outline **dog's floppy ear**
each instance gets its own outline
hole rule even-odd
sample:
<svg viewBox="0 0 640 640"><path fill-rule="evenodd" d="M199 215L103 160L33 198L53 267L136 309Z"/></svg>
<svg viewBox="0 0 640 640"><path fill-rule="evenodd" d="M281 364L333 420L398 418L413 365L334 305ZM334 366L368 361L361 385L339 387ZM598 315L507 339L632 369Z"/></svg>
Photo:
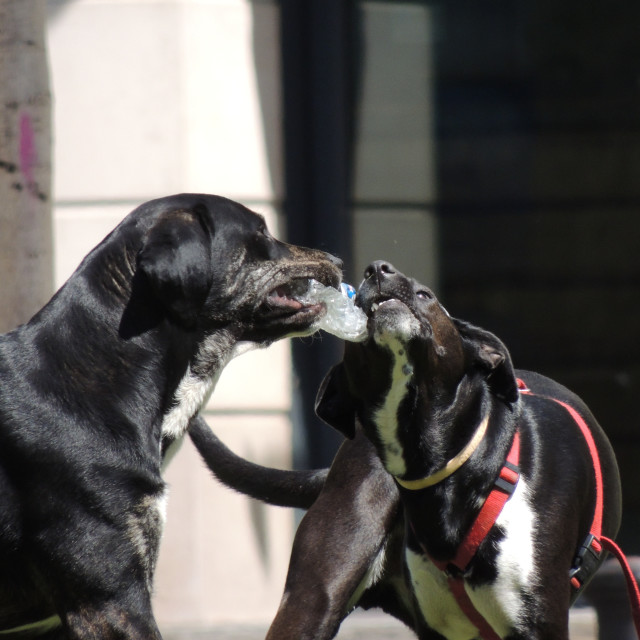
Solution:
<svg viewBox="0 0 640 640"><path fill-rule="evenodd" d="M168 213L159 219L149 231L145 243L138 255L138 268L145 276L148 284L159 301L168 311L170 315L186 326L191 326L196 322L197 316L206 298L211 282L211 241L209 233L203 226L196 212L183 209L179 209Z"/></svg>
<svg viewBox="0 0 640 640"><path fill-rule="evenodd" d="M341 363L334 366L325 377L317 394L315 406L316 414L329 425L351 439L355 437L355 407L349 391L343 364Z"/></svg>
<svg viewBox="0 0 640 640"><path fill-rule="evenodd" d="M519 396L516 377L509 352L503 342L492 333L460 320L454 319L453 320L463 341L465 351L470 355L473 362L487 373L487 381L492 392L497 396L510 403L515 402Z"/></svg>

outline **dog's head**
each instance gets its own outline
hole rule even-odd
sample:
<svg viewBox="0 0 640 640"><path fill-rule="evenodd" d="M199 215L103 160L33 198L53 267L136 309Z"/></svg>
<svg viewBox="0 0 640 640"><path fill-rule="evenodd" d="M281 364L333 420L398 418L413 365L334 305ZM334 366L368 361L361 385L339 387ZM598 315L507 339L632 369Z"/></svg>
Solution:
<svg viewBox="0 0 640 640"><path fill-rule="evenodd" d="M179 328L210 333L221 328L229 329L235 340L266 344L282 337L309 333L311 325L324 310L321 305L304 304L297 299L307 290L310 278L329 286L337 286L341 279L340 261L325 252L286 244L271 236L263 217L237 203L218 196L191 194L184 194L147 202L131 214L115 232L134 237L128 259L133 273L133 293L120 330L134 334L141 330L136 315L141 305L155 307L157 316L165 317Z"/></svg>
<svg viewBox="0 0 640 640"><path fill-rule="evenodd" d="M474 377L487 386L492 394L508 402L514 402L518 396L517 385L509 353L501 341L489 332L451 317L428 287L404 275L387 262L378 261L367 267L355 301L368 316L368 338L362 343L346 343L343 362L332 369L325 379L318 393L316 411L321 418L348 436L353 436L355 413L376 411L393 384L421 386L420 392L431 397L454 397L459 384L465 378Z"/></svg>

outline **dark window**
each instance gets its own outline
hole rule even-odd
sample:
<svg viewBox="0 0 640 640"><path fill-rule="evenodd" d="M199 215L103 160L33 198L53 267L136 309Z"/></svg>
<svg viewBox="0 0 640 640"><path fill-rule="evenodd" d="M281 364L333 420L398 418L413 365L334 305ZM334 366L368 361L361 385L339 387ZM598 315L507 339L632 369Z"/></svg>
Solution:
<svg viewBox="0 0 640 640"><path fill-rule="evenodd" d="M622 470L625 511L621 540L627 551L639 554L640 490L636 468L640 453L637 400L640 395L640 185L640 6L635 0L604 2L498 0L480 3L474 0L442 0L438 2L349 2L337 0L281 0L285 99L286 211L291 239L335 252L345 260L348 278L357 284L366 263L384 257L432 286L452 313L495 332L508 344L516 367L534 369L565 383L586 400L614 443ZM301 384L302 438L311 454L304 463L327 464L339 439L312 418L313 396L323 373L341 356L338 342L324 337L316 343L294 346L295 368Z"/></svg>

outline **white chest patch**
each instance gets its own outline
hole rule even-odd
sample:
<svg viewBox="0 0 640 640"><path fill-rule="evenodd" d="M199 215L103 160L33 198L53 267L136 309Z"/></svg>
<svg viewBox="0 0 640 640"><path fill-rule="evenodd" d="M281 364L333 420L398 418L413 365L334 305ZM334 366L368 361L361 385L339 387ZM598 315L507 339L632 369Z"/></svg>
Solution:
<svg viewBox="0 0 640 640"><path fill-rule="evenodd" d="M242 342L236 344L230 352L222 360L211 377L203 378L194 375L189 367L177 388L174 398L175 404L164 417L162 425L162 435L176 439L180 439L186 432L189 422L207 402L216 385L223 370L230 360L259 346L255 343L249 342ZM205 341L200 350L198 355L200 359L205 359L208 351L215 351L215 343L209 344Z"/></svg>
<svg viewBox="0 0 640 640"><path fill-rule="evenodd" d="M176 391L175 398L175 404L169 412L165 415L162 426L162 435L178 439L185 433L190 420L208 400L219 378L219 374L210 379L202 379L193 375L188 368Z"/></svg>
<svg viewBox="0 0 640 640"><path fill-rule="evenodd" d="M127 513L127 535L137 553L141 565L145 571L145 576L148 590L151 591L151 586L159 544L166 520L167 495L166 490L156 496L148 496L144 498Z"/></svg>
<svg viewBox="0 0 640 640"><path fill-rule="evenodd" d="M505 505L497 521L505 530L505 536L499 543L497 562L498 576L494 583L474 589L466 585L466 591L474 606L501 638L505 637L511 629L517 626L521 613L522 604L520 594L530 592L536 574L533 555L534 515L528 500L528 487L521 476L514 493ZM449 589L446 575L434 566L425 555L408 551L406 556L411 580L420 608L426 622L448 640L474 640L477 636L477 631L459 607Z"/></svg>
<svg viewBox="0 0 640 640"><path fill-rule="evenodd" d="M393 337L389 337L384 343L390 350L393 356L393 365L391 375L391 386L382 404L375 413L374 418L378 433L384 449L384 464L388 472L396 476L403 476L406 472L406 464L404 459L402 446L398 436L398 410L407 393L407 384L412 379L413 369L407 358L405 346L400 341Z"/></svg>

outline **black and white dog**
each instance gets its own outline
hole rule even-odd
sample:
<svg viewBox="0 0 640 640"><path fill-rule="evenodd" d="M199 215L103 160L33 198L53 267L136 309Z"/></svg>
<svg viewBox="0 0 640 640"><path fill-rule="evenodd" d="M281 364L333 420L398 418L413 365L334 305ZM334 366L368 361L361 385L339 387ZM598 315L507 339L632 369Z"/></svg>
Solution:
<svg viewBox="0 0 640 640"><path fill-rule="evenodd" d="M51 301L26 324L0 337L0 637L160 638L150 605L151 585L164 516L165 488L160 471L170 445L178 443L213 389L225 364L251 347L263 347L284 336L308 334L322 307L302 304L295 298L306 289L310 277L333 287L340 283L340 262L324 252L288 245L271 237L263 218L231 200L209 195L185 194L147 202L131 213L84 261Z"/></svg>
<svg viewBox="0 0 640 640"><path fill-rule="evenodd" d="M346 343L343 361L330 371L318 395L317 414L348 437L324 480L321 471L302 480L311 490L304 497L313 504L298 528L281 606L268 634L269 640L333 638L341 621L354 606L380 607L405 622L422 639L472 640L482 636L453 593L450 578L457 578L468 599L496 637L512 640L568 640L568 608L605 556L594 557L582 572L580 589L571 589L569 577L592 524L596 490L593 462L584 436L561 401L579 413L586 422L599 453L603 479L603 534L612 538L618 530L621 512L619 479L615 459L606 437L583 402L562 386L538 374L513 370L509 353L501 341L491 333L450 317L430 290L382 261L369 266L356 298L368 317L368 339L362 343ZM463 572L450 565L500 474L517 432L520 444L519 477L512 494ZM300 489L287 488L284 476L270 493L268 472L261 469L261 497L279 505L300 500ZM194 425L192 439L211 464L217 456L211 441ZM248 492L252 470L246 469L241 490ZM520 394L516 375L525 382L532 393Z"/></svg>

